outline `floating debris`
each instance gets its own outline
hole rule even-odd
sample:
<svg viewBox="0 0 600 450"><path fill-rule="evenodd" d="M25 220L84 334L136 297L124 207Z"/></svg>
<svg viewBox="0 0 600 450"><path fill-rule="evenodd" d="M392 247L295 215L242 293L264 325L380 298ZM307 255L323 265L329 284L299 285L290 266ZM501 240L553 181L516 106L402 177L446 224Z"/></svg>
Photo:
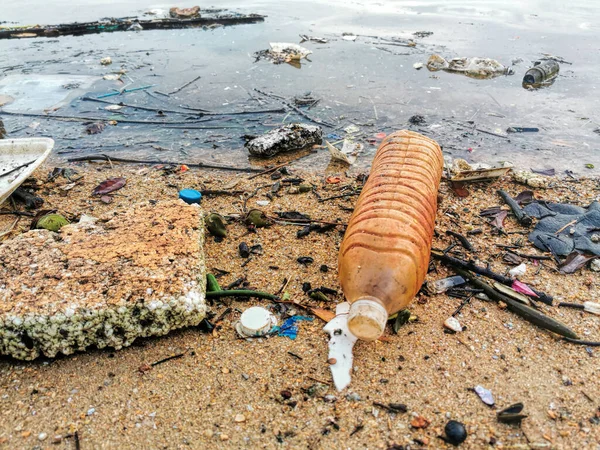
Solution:
<svg viewBox="0 0 600 450"><path fill-rule="evenodd" d="M495 403L493 396L491 391L479 385L478 385L476 386L475 386L474 390L480 398L485 404L489 406L493 406Z"/></svg>
<svg viewBox="0 0 600 450"><path fill-rule="evenodd" d="M307 57L309 55L313 52L295 43L270 43L270 49L257 52L255 54L256 60L265 59L272 61L275 64L288 63L296 68L300 68L300 60Z"/></svg>
<svg viewBox="0 0 600 450"><path fill-rule="evenodd" d="M173 7L169 9L169 13L170 17L175 18L182 18L184 19L198 17L200 16L200 6L194 6L189 8L183 8Z"/></svg>
<svg viewBox="0 0 600 450"><path fill-rule="evenodd" d="M310 146L322 143L322 131L319 126L297 123L292 124L288 124L270 131L263 135L250 140L245 145L249 152L254 156L268 158L280 153L304 149Z"/></svg>
<svg viewBox="0 0 600 450"><path fill-rule="evenodd" d="M416 63L414 63L413 66L414 69L419 70L423 68L424 66L424 64L420 62Z"/></svg>
<svg viewBox="0 0 600 450"><path fill-rule="evenodd" d="M438 55L431 55L427 63L427 68L431 71L436 71L443 70L449 72L463 74L471 78L482 79L487 79L503 75L510 75L513 73L511 69L504 66L495 60L487 58L480 58L476 57L470 58L463 57L459 58L454 58L449 61Z"/></svg>
<svg viewBox="0 0 600 450"><path fill-rule="evenodd" d="M467 432L465 426L460 422L454 420L450 420L445 426L444 430L445 432L445 440L451 444L457 446L466 440L467 436Z"/></svg>
<svg viewBox="0 0 600 450"><path fill-rule="evenodd" d="M100 60L100 64L104 65L108 65L112 64L112 58L110 57L105 57Z"/></svg>

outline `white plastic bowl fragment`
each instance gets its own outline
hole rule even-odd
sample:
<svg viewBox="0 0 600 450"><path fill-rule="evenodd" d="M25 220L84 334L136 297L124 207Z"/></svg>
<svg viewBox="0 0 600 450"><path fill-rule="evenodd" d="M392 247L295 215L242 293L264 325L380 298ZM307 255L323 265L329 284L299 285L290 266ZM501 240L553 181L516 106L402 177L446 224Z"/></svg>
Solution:
<svg viewBox="0 0 600 450"><path fill-rule="evenodd" d="M347 325L350 306L348 302L337 304L336 311L336 315L323 329L330 335L328 359L334 364L330 364L332 375L336 389L340 391L347 387L351 381L351 374L353 363L353 347L357 339L349 330Z"/></svg>
<svg viewBox="0 0 600 450"><path fill-rule="evenodd" d="M0 205L44 162L51 152L54 146L54 140L47 138L25 138L23 139L10 139L0 140Z"/></svg>

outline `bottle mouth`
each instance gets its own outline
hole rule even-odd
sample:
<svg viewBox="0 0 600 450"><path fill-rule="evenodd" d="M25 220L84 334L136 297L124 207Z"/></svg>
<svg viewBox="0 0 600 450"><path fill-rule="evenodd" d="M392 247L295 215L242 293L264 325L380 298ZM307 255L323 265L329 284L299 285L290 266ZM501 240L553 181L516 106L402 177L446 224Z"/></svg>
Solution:
<svg viewBox="0 0 600 450"><path fill-rule="evenodd" d="M388 318L388 311L375 299L360 299L352 303L349 312L348 323L348 327L351 333L359 339L367 341L372 341L377 339L383 334Z"/></svg>

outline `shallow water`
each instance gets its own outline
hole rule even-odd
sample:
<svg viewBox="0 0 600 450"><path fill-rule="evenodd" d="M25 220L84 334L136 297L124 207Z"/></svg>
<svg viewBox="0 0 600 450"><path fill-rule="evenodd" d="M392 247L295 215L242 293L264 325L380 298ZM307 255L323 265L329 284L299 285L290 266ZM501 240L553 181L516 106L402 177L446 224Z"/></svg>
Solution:
<svg viewBox="0 0 600 450"><path fill-rule="evenodd" d="M360 129L360 138L366 145L358 164L368 165L376 148L367 141L376 133L409 127L437 139L447 154L476 162L510 161L520 167L568 169L578 174L599 174L600 149L598 90L600 14L593 1L562 2L544 1L514 2L465 1L430 1L333 2L311 1L298 2L234 1L221 5L240 12L268 15L264 23L217 28L209 31L196 29L108 33L78 37L0 41L0 74L43 74L102 75L125 67L135 86L158 84L152 90L171 91L199 75L201 80L169 98L134 92L107 99L162 108L175 108L181 104L222 112L279 107L279 102L259 96L254 87L288 97L310 91L322 101L307 112L335 124L340 129L323 131L345 137L343 129L354 122ZM284 113L250 116L231 116L201 125L235 127L220 129L168 129L155 125L118 124L97 135L85 135L85 125L32 118L4 117L6 128L14 136L51 136L57 140L56 159L100 152L120 156L218 162L241 165L249 163L241 135L262 133L278 123L298 120L297 115ZM140 0L86 0L73 7L72 2L29 0L4 5L2 20L26 24L39 23L50 24L138 15L151 8L169 9L170 4L149 4ZM512 68L516 74L487 80L472 79L456 74L413 69L414 62L425 62L433 52L445 57L474 56L493 58L507 66L520 59ZM267 48L270 41L299 43L299 33L329 38L329 44L304 43L313 53L299 70L287 64L275 65L267 61L254 62L253 52ZM529 92L520 85L526 69L544 53L560 56L573 64L561 64L560 77L549 87ZM76 100L54 114L120 118L96 103ZM432 37L416 38L416 48L390 46L368 36L412 38L415 31L432 31ZM324 150L301 161L304 166L322 170L330 158ZM475 130L504 134L508 126L540 127L540 133L509 134L507 139ZM95 96L123 86L119 82L99 80L90 91ZM164 120L153 113L126 109L127 119ZM407 121L414 113L425 116L425 125L410 126ZM354 43L340 39L343 31L361 35ZM107 67L98 64L103 56L112 56L113 64ZM167 115L166 120L182 120L185 116ZM21 128L38 121L38 128Z"/></svg>

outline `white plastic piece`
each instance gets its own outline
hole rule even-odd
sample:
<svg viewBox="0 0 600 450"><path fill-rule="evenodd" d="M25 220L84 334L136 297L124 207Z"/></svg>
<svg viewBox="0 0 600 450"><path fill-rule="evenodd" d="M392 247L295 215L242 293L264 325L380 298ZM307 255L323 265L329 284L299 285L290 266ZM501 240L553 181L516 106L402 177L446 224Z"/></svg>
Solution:
<svg viewBox="0 0 600 450"><path fill-rule="evenodd" d="M277 325L277 318L269 311L264 308L257 306L246 309L242 314L239 322L236 323L235 328L239 335L243 337L254 337L263 336L271 330L273 326Z"/></svg>
<svg viewBox="0 0 600 450"><path fill-rule="evenodd" d="M512 278L516 278L525 275L527 267L524 262L521 264L513 268L509 271L509 273Z"/></svg>
<svg viewBox="0 0 600 450"><path fill-rule="evenodd" d="M275 53L287 55L291 60L299 60L313 53L313 52L297 44L293 43L270 43L271 51Z"/></svg>
<svg viewBox="0 0 600 450"><path fill-rule="evenodd" d="M330 335L328 357L330 361L335 360L335 363L330 365L334 384L337 390L340 391L347 387L351 381L351 374L353 362L353 347L357 339L348 329L348 316L351 305L347 302L337 304L336 311L336 317L331 320L323 329Z"/></svg>
<svg viewBox="0 0 600 450"><path fill-rule="evenodd" d="M600 304L592 302L586 301L588 302L584 302L584 310L587 312L594 313L592 314L600 315Z"/></svg>
<svg viewBox="0 0 600 450"><path fill-rule="evenodd" d="M0 205L45 161L51 152L54 146L54 140L47 138L26 138L22 139L8 139L0 140L0 175L5 174L9 174L4 176L0 177Z"/></svg>

